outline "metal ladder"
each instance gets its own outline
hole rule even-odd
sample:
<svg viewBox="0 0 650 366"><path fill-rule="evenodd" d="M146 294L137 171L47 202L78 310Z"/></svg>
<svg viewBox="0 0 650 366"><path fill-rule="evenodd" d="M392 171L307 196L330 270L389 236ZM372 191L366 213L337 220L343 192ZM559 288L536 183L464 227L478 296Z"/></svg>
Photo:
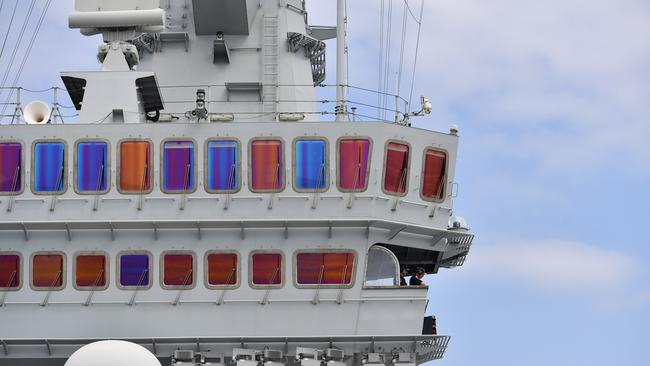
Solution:
<svg viewBox="0 0 650 366"><path fill-rule="evenodd" d="M276 118L278 94L278 81L279 83L278 68L279 36L279 18L277 14L273 15L265 15L263 21L263 112L266 118Z"/></svg>

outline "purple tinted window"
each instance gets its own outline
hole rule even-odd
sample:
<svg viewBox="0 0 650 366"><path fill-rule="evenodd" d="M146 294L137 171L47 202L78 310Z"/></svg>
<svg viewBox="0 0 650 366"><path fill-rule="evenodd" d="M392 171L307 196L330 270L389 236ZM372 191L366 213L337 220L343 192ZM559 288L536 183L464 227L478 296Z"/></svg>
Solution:
<svg viewBox="0 0 650 366"><path fill-rule="evenodd" d="M22 185L22 175L21 171L22 163L22 145L19 143L15 143L0 143L0 192L20 192Z"/></svg>
<svg viewBox="0 0 650 366"><path fill-rule="evenodd" d="M150 257L146 254L124 254L120 256L120 267L119 280L121 286L142 286L146 287L149 286L149 281L150 275L149 271L150 265Z"/></svg>

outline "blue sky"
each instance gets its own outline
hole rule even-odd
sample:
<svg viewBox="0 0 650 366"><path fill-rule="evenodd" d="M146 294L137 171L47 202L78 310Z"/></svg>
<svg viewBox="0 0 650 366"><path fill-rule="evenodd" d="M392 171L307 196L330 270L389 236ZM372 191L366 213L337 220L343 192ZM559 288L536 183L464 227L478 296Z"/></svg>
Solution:
<svg viewBox="0 0 650 366"><path fill-rule="evenodd" d="M430 311L437 316L439 332L453 336L446 357L439 365L641 365L650 363L650 284L649 277L650 241L643 231L650 215L650 4L647 0L490 0L426 0L414 96L427 95L435 105L432 115L413 121L416 126L446 131L453 122L460 126L461 144L456 180L460 186L454 213L466 217L477 237L465 266L427 277L431 300ZM55 0L27 64L20 84L36 89L60 83L58 72L96 68L95 53L98 39L84 38L66 28L66 15L73 1ZM377 89L380 0L353 0L349 5L350 84ZM334 1L312 0L309 6L311 24L333 25L336 17ZM408 95L415 40L415 23L409 18L402 93ZM392 0L395 7L391 75L395 72L399 53L402 0ZM0 38L4 35L13 1L5 0L0 17ZM329 82L334 83L334 43L329 44ZM0 60L0 77L4 72L9 56L5 53ZM21 2L17 19L22 22L26 2ZM421 4L416 0L409 2L417 15ZM351 98L373 101L361 95L352 94ZM37 12L46 1L37 0Z"/></svg>

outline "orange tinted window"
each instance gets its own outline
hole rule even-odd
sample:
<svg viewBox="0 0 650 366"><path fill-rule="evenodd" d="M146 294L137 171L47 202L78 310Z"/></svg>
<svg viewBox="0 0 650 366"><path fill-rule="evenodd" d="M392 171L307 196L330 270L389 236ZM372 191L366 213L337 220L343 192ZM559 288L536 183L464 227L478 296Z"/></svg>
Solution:
<svg viewBox="0 0 650 366"><path fill-rule="evenodd" d="M79 287L102 287L106 285L106 257L103 255L80 255L76 257L75 283Z"/></svg>
<svg viewBox="0 0 650 366"><path fill-rule="evenodd" d="M151 190L151 163L150 159L151 146L149 142L145 141L125 141L120 144L120 169L119 173L120 183L120 190L138 192Z"/></svg>
<svg viewBox="0 0 650 366"><path fill-rule="evenodd" d="M4 254L0 256L0 288L14 288L19 286L20 282L20 256L13 254Z"/></svg>
<svg viewBox="0 0 650 366"><path fill-rule="evenodd" d="M443 152L435 150L427 150L425 154L425 158L422 185L422 196L426 198L443 199L444 183L446 172L446 154Z"/></svg>
<svg viewBox="0 0 650 366"><path fill-rule="evenodd" d="M207 277L209 285L235 285L237 281L237 254L233 253L214 253L207 256Z"/></svg>
<svg viewBox="0 0 650 366"><path fill-rule="evenodd" d="M252 255L252 280L254 285L272 285L281 284L282 280L282 256L278 253L258 253Z"/></svg>
<svg viewBox="0 0 650 366"><path fill-rule="evenodd" d="M281 189L284 181L283 174L283 169L282 142L278 140L256 140L251 143L251 185L253 190L265 190L276 191Z"/></svg>
<svg viewBox="0 0 650 366"><path fill-rule="evenodd" d="M384 185L384 189L386 192L402 194L406 192L406 183L408 174L409 158L409 146L405 144L390 142L387 147L385 162Z"/></svg>
<svg viewBox="0 0 650 366"><path fill-rule="evenodd" d="M32 270L32 283L34 287L42 287L46 288L51 287L61 287L63 284L63 275L64 277L63 269L64 259L62 255L56 254L45 254L43 255L36 255L33 257Z"/></svg>
<svg viewBox="0 0 650 366"><path fill-rule="evenodd" d="M163 284L169 286L189 286L193 285L193 255L188 253L181 253L177 254L168 254L164 255L163 266L164 267L163 274Z"/></svg>
<svg viewBox="0 0 650 366"><path fill-rule="evenodd" d="M334 252L332 253L299 253L296 258L297 262L297 284L350 284L353 271L354 261L354 253Z"/></svg>

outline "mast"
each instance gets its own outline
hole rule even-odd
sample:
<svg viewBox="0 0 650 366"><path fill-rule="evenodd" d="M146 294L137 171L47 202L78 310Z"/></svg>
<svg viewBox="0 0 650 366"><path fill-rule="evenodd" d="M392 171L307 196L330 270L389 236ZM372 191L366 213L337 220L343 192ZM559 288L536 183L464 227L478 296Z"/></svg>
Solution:
<svg viewBox="0 0 650 366"><path fill-rule="evenodd" d="M346 15L345 6L346 0L337 0L337 67L336 65L337 73L336 82L337 86L336 99L337 99L336 112L336 121L344 121L347 113L346 96L347 75L346 40Z"/></svg>

